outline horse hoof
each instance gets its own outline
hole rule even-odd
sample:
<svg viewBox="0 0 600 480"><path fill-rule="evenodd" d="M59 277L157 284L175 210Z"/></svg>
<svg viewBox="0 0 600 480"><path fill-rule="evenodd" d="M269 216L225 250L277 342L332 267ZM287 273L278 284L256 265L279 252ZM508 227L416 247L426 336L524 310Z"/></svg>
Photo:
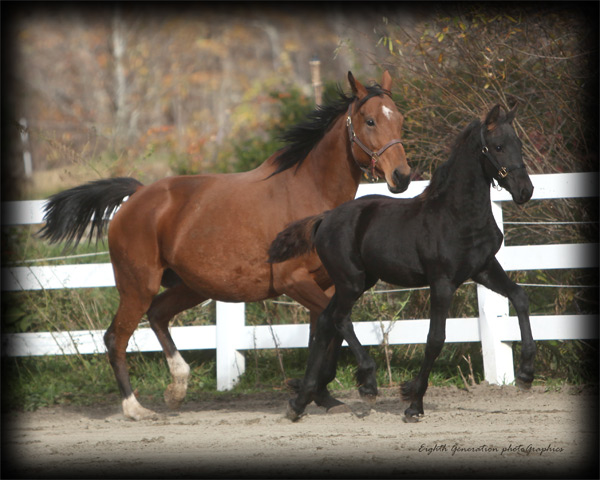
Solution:
<svg viewBox="0 0 600 480"><path fill-rule="evenodd" d="M352 413L352 412L351 408L347 405L342 403L338 405L331 407L326 410L327 414L333 414L348 413Z"/></svg>
<svg viewBox="0 0 600 480"><path fill-rule="evenodd" d="M296 412L296 411L291 404L291 401L287 403L286 418L292 421L292 422L296 422L305 415L304 413L300 413Z"/></svg>
<svg viewBox="0 0 600 480"><path fill-rule="evenodd" d="M415 415L406 415L403 417L403 421L406 423L418 423L419 421L419 417Z"/></svg>
<svg viewBox="0 0 600 480"><path fill-rule="evenodd" d="M183 402L182 400L178 400L170 398L168 398L165 394L165 403L168 409L171 410L175 411L180 410L181 406Z"/></svg>
<svg viewBox="0 0 600 480"><path fill-rule="evenodd" d="M159 418L157 413L151 410L147 409L142 406L134 411L128 411L123 414L128 418L135 421L146 420L156 420Z"/></svg>
<svg viewBox="0 0 600 480"><path fill-rule="evenodd" d="M419 420L423 415L423 410L417 407L411 406L410 407L406 409L404 413L405 415L403 419L404 423L417 423Z"/></svg>
<svg viewBox="0 0 600 480"><path fill-rule="evenodd" d="M147 419L158 419L158 414L151 410L144 408L137 400L133 394L128 397L122 400L122 410L125 417L137 421Z"/></svg>
<svg viewBox="0 0 600 480"><path fill-rule="evenodd" d="M169 409L174 410L179 410L182 404L186 394L187 389L187 385L173 383L168 385L164 393L164 399L166 404Z"/></svg>
<svg viewBox="0 0 600 480"><path fill-rule="evenodd" d="M372 406L376 404L377 400L377 395L365 394L361 394L360 396L362 401L363 401Z"/></svg>
<svg viewBox="0 0 600 480"><path fill-rule="evenodd" d="M518 389L522 391L526 391L531 389L532 383L531 381L527 381L520 379L518 377L515 379L515 383Z"/></svg>

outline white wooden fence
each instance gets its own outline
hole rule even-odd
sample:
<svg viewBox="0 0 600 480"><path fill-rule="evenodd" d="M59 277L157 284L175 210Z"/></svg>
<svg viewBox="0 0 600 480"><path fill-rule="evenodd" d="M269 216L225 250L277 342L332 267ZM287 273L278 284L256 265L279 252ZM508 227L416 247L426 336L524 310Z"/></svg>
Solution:
<svg viewBox="0 0 600 480"><path fill-rule="evenodd" d="M262 326L245 326L245 305L217 302L216 325L172 327L171 332L179 350L216 349L217 373L217 389L224 390L231 389L245 369L244 350L307 347L309 324ZM508 300L478 285L479 318L452 318L447 321L446 342L481 342L486 380L493 384L508 384L515 381L511 342L521 340L517 317L509 315ZM11 267L2 269L2 291L81 288L114 287L114 278L110 262L82 265ZM496 256L505 270L577 269L598 267L598 243L516 246L503 246ZM102 330L94 331L44 332L2 335L3 355L22 356L105 353ZM364 345L381 345L386 332L389 344L404 344L425 343L429 326L429 319L394 321L378 319L354 324L358 337ZM531 176L535 188L532 200L598 197L598 173L571 173ZM597 338L598 315L539 315L530 317L535 340L568 340ZM44 200L3 203L2 225L42 224ZM139 328L129 342L128 351L160 351L161 347L150 328ZM383 184L360 185L357 196L378 193L398 197L411 197L420 193L429 182L415 180L404 194L392 195ZM512 200L508 192L492 190L492 208L499 226L503 228L501 202Z"/></svg>

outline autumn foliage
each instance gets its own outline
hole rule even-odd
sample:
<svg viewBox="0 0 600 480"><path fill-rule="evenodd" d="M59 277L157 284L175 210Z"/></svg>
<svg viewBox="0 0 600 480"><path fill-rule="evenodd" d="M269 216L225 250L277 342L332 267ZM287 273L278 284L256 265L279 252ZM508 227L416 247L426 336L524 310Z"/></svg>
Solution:
<svg viewBox="0 0 600 480"><path fill-rule="evenodd" d="M313 106L309 60L318 55L324 84L346 87L345 78L348 69L363 78L379 78L379 69L386 68L395 73L394 93L404 115L408 153L419 174L426 179L447 154L453 138L469 121L494 103L519 104L517 129L523 140L527 166L533 174L597 169L597 28L588 19L597 17L597 5L564 3L515 6L464 4L411 6L384 3L343 8L342 4L280 8L276 5L244 6L178 4L177 8L159 4L139 10L134 4L16 8L6 22L3 62L10 73L4 81L4 155L5 199L45 195L69 183L84 179L131 174L147 182L169 174L226 171L249 168L277 148L276 134L288 124L301 120L290 111L305 112ZM53 188L19 190L23 179L20 134L26 129L35 172L58 171L60 179Z"/></svg>
<svg viewBox="0 0 600 480"><path fill-rule="evenodd" d="M597 130L598 122L598 55L597 26L588 22L585 15L590 13L577 4L556 4L545 8L530 5L506 7L501 5L456 4L441 9L414 28L408 28L389 18L380 27L379 50L374 60L383 67L394 67L400 80L398 84L412 158L424 172L430 173L446 157L453 138L472 118L480 116L487 107L499 102L507 106L518 105L516 129L523 142L525 161L530 173L550 173L598 170Z"/></svg>

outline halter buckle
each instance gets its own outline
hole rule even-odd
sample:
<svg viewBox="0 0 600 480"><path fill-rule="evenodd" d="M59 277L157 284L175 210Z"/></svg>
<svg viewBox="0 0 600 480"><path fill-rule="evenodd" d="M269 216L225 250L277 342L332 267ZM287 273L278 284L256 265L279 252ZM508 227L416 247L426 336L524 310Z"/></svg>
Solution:
<svg viewBox="0 0 600 480"><path fill-rule="evenodd" d="M507 171L506 167L502 167L498 170L498 174L501 179L503 179L508 175L508 171Z"/></svg>

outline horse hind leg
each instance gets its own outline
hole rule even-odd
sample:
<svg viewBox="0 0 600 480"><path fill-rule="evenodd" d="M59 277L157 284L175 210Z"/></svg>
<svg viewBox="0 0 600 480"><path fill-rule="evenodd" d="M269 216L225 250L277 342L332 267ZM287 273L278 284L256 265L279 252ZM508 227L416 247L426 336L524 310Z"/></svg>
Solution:
<svg viewBox="0 0 600 480"><path fill-rule="evenodd" d="M167 387L164 394L165 402L169 408L175 410L179 408L186 395L190 373L190 368L177 349L168 329L171 319L177 314L195 306L206 298L199 295L190 289L184 283L180 283L175 286L166 290L154 298L147 313L150 324L162 347L172 376L172 382Z"/></svg>
<svg viewBox="0 0 600 480"><path fill-rule="evenodd" d="M350 408L342 402L331 395L327 387L330 382L334 380L336 374L337 360L343 339L340 335L334 335L327 347L323 367L319 373L319 380L316 392L314 396L314 400L317 405L326 409L327 413L342 413L349 412ZM316 311L311 311L310 316L310 321L311 333L309 339L309 349L313 340L316 329L316 323L319 315ZM300 393L302 386L302 379L288 379L286 383L296 394Z"/></svg>
<svg viewBox="0 0 600 480"><path fill-rule="evenodd" d="M337 332L333 339L336 343L337 351L327 356L327 362L323 365L321 375L326 381L328 374L331 382L335 375L337 357L343 338L347 342L358 363L356 378L361 398L371 404L375 403L378 393L376 375L376 363L361 344L355 333L351 319L352 308L363 292L375 285L377 278L369 276L358 270L353 277L348 276L349 281L338 286L337 293L339 297L338 307L333 316L333 321Z"/></svg>
<svg viewBox="0 0 600 480"><path fill-rule="evenodd" d="M376 398L377 392L375 373L375 364L361 345L354 333L350 317L352 307L362 292L358 290L352 295L345 295L338 288L329 304L318 318L314 337L309 347L309 356L302 386L296 398L289 401L287 417L294 421L300 418L307 404L313 400L317 400L328 384L335 376L337 357L342 339L346 340L357 359L359 364L359 371L365 375L358 375L359 383L362 379L359 391L362 397L372 401ZM328 347L334 349L328 354Z"/></svg>
<svg viewBox="0 0 600 480"><path fill-rule="evenodd" d="M328 344L331 342L336 332L329 318L331 309L331 303L319 316L316 327L315 334L310 343L309 348L309 354L304 378L297 393L297 396L289 401L286 417L293 421L296 421L301 418L307 405L318 397L320 384L320 373L325 357ZM335 303L335 295L331 301Z"/></svg>
<svg viewBox="0 0 600 480"><path fill-rule="evenodd" d="M310 276L307 271L300 269L292 274L285 293L292 298L310 310L309 350L315 337L317 321L320 313L327 307L335 290L333 286L323 290ZM337 413L349 411L345 404L332 396L326 387L335 377L338 353L341 346L342 338L334 337L326 349L325 370L320 373L320 378L314 400L317 405L324 408L330 413ZM299 394L302 388L303 383L301 379L288 379L286 383L294 393Z"/></svg>
<svg viewBox="0 0 600 480"><path fill-rule="evenodd" d="M351 412L351 408L331 395L327 387L327 385L335 379L339 354L343 340L342 336L337 332L330 341L326 351L324 362L320 371L317 389L315 396L315 403L320 406L326 408L327 413L346 413Z"/></svg>
<svg viewBox="0 0 600 480"><path fill-rule="evenodd" d="M144 300L134 296L121 293L120 303L116 314L111 324L104 335L104 341L107 348L109 360L113 370L121 394L123 412L126 417L137 420L154 416L154 412L143 407L136 398L131 385L126 358L126 351L128 342L150 302L151 296Z"/></svg>

